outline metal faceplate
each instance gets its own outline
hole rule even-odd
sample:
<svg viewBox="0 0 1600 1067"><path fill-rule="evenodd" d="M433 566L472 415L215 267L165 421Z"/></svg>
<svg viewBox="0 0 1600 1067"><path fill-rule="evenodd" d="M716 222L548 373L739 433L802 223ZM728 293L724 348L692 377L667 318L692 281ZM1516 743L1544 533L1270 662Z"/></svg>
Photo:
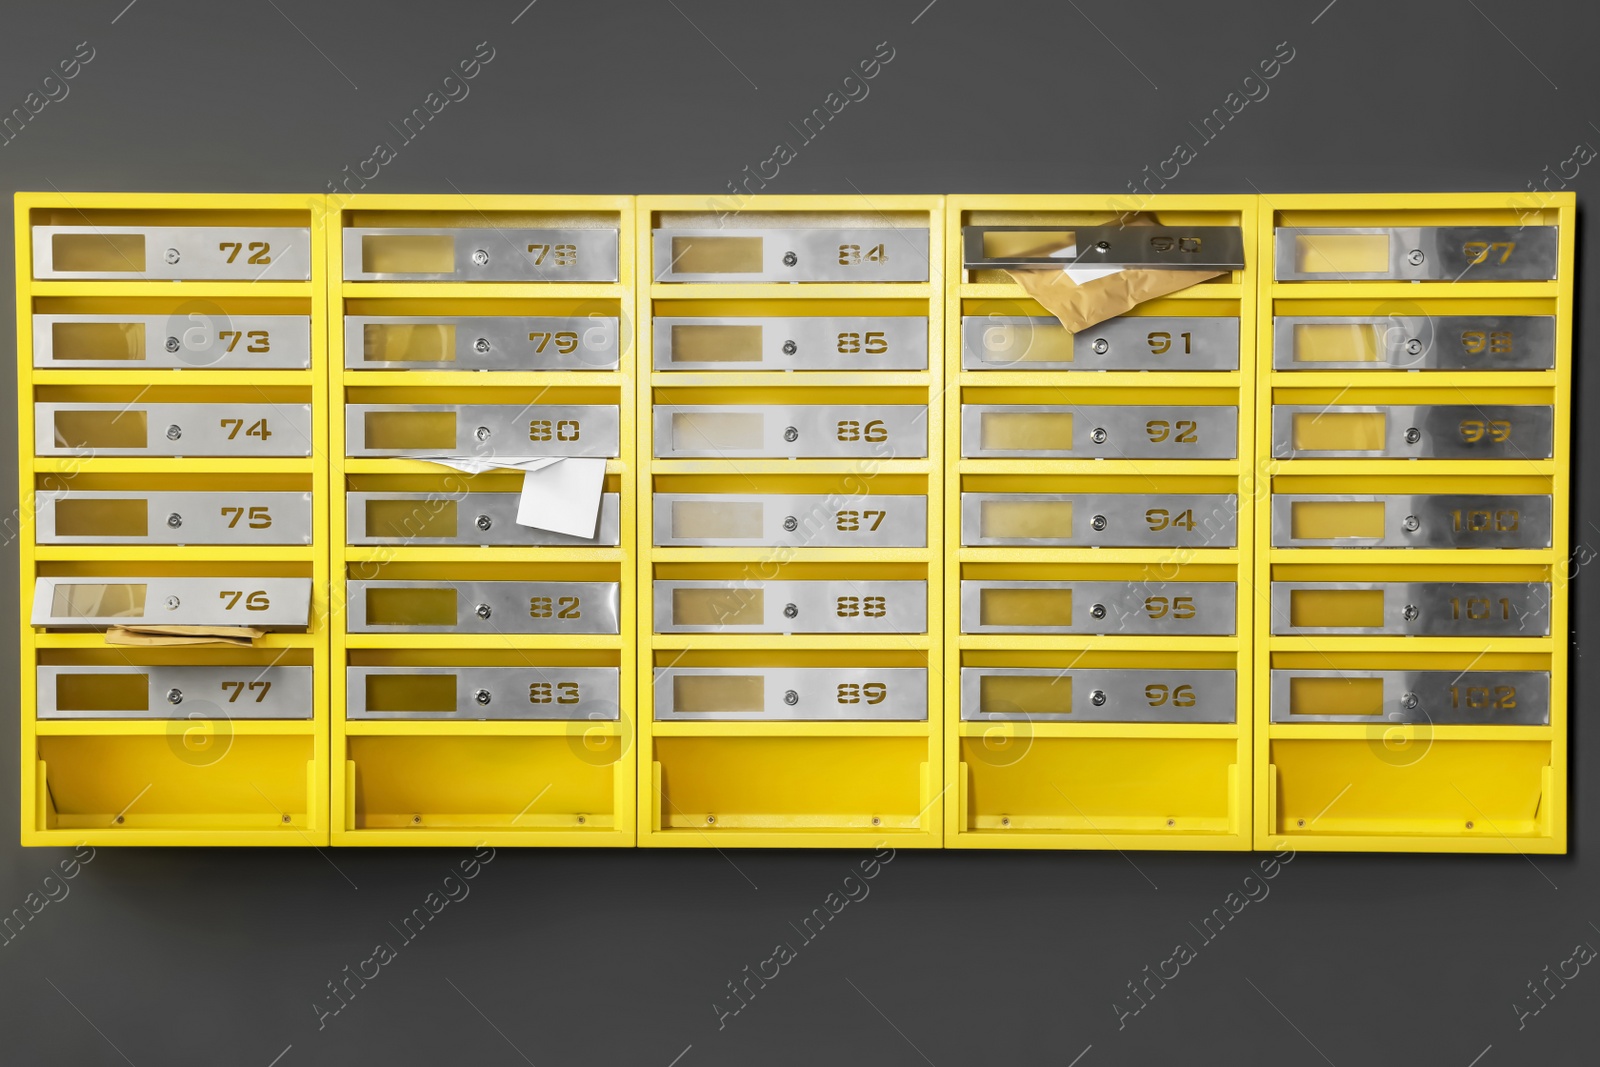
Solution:
<svg viewBox="0 0 1600 1067"><path fill-rule="evenodd" d="M310 321L307 316L230 314L211 302L192 301L170 315L104 314L33 315L33 366L42 369L129 370L154 369L304 369L310 367ZM58 329L67 340L76 332L83 340L62 346L70 351L57 354L55 340Z"/></svg>
<svg viewBox="0 0 1600 1067"><path fill-rule="evenodd" d="M927 228L795 228L767 229L657 229L653 231L653 279L658 282L926 282L929 278L929 232Z"/></svg>
<svg viewBox="0 0 1600 1067"><path fill-rule="evenodd" d="M927 497L915 495L672 494L659 492L653 496L653 543L659 547L720 547L871 548L926 547Z"/></svg>
<svg viewBox="0 0 1600 1067"><path fill-rule="evenodd" d="M473 458L616 457L619 453L619 409L613 405L512 404L500 405L378 405L346 404L346 454L350 457L457 456ZM453 444L445 437L434 438L442 421L423 417L437 413L453 413ZM381 441L423 440L428 443L398 447L376 447L368 444L375 436Z"/></svg>
<svg viewBox="0 0 1600 1067"><path fill-rule="evenodd" d="M1048 457L1114 459L1233 459L1238 455L1238 408L1214 405L1175 406L1169 405L1017 405L963 404L962 409L962 455L968 458ZM983 447L992 438L998 445L1023 447Z"/></svg>
<svg viewBox="0 0 1600 1067"><path fill-rule="evenodd" d="M38 720L80 719L193 720L310 720L313 716L313 668L309 666L169 666L41 666L37 668ZM119 676L134 679L129 686L114 686L104 676Z"/></svg>
<svg viewBox="0 0 1600 1067"><path fill-rule="evenodd" d="M347 720L413 720L458 721L512 720L565 721L616 721L620 719L620 673L617 667L490 667L480 666L434 667L347 667ZM410 704L427 703L439 696L441 706L415 710L371 710L369 696L381 686L394 686L393 691L411 690L404 701ZM437 684L435 680L447 678L451 681Z"/></svg>
<svg viewBox="0 0 1600 1067"><path fill-rule="evenodd" d="M1390 495L1274 495L1272 499L1273 547L1524 549L1550 548L1551 542L1553 503L1551 496L1517 495L1394 494ZM1381 504L1381 522L1370 526L1374 530L1381 529L1381 536L1317 537L1295 537L1296 507L1326 510L1350 504L1358 511L1363 504Z"/></svg>
<svg viewBox="0 0 1600 1067"><path fill-rule="evenodd" d="M618 229L614 228L348 228L343 233L344 280L355 281L376 280L490 282L617 282L619 269ZM398 265L407 261L453 265L447 270L408 271L366 270L367 264L382 267L386 258ZM374 253L369 261L364 250Z"/></svg>
<svg viewBox="0 0 1600 1067"><path fill-rule="evenodd" d="M570 582L358 580L348 582L347 628L352 633L565 634L619 634L619 584L612 582ZM386 617L412 621L385 622Z"/></svg>
<svg viewBox="0 0 1600 1067"><path fill-rule="evenodd" d="M962 544L966 546L1159 547L1229 548L1237 546L1237 498L1231 494L1040 494L963 492L962 497ZM1022 522L1031 534L1012 535L1013 522ZM1018 518L1018 512L1032 512Z"/></svg>
<svg viewBox="0 0 1600 1067"><path fill-rule="evenodd" d="M1080 669L965 667L961 669L961 721L1234 723L1237 719L1236 676L1233 670L1122 669ZM1038 679L1032 686L1009 680ZM1040 705L1028 706L1029 697L1039 700ZM984 689L991 688L993 693L986 701ZM1041 691L1048 686L1053 692L1046 695Z"/></svg>
<svg viewBox="0 0 1600 1067"><path fill-rule="evenodd" d="M1459 281L1531 281L1556 279L1558 262L1558 228L1541 226L1503 227L1449 226L1439 227L1278 227L1275 232L1275 276L1278 281L1324 280L1329 281L1392 280ZM1368 272L1340 271L1329 261L1325 270L1302 270L1297 267L1297 238L1325 235L1386 235L1388 269Z"/></svg>
<svg viewBox="0 0 1600 1067"><path fill-rule="evenodd" d="M100 630L108 626L157 625L242 626L270 630L305 629L310 622L311 578L269 578L242 576L238 577L86 577L41 577L36 580L31 625L56 629Z"/></svg>
<svg viewBox="0 0 1600 1067"><path fill-rule="evenodd" d="M301 281L310 279L311 242L309 228L242 226L198 227L84 226L34 226L32 232L34 279L178 280ZM112 266L78 270L57 268L55 251L58 243L63 246L63 266L69 265L74 255L66 247Z"/></svg>
<svg viewBox="0 0 1600 1067"><path fill-rule="evenodd" d="M1274 318L1274 369L1298 371L1342 370L1545 370L1554 367L1555 318L1551 316L1391 316L1287 316ZM1299 341L1304 336L1309 346L1320 350L1344 348L1369 358L1343 360L1329 359L1319 350L1315 358L1300 359Z"/></svg>
<svg viewBox="0 0 1600 1067"><path fill-rule="evenodd" d="M1077 370L1222 371L1239 369L1239 320L1233 317L1115 317L1071 335L1055 317L1031 317L990 315L962 317L963 370ZM1070 344L1071 360L1053 360L1040 357L1061 353Z"/></svg>
<svg viewBox="0 0 1600 1067"><path fill-rule="evenodd" d="M353 492L347 495L347 542L351 545L525 546L585 545L590 546L616 546L620 540L619 493L603 492L595 538L585 539L516 523L520 494L495 492L447 494L441 493ZM412 505L399 520L375 527L369 524L368 503L399 502ZM455 532L447 535L441 513L454 506Z"/></svg>
<svg viewBox="0 0 1600 1067"><path fill-rule="evenodd" d="M654 434L655 458L854 458L895 459L927 457L927 408L922 405L890 405L856 406L837 405L689 406L654 405Z"/></svg>
<svg viewBox="0 0 1600 1067"><path fill-rule="evenodd" d="M668 667L654 670L654 720L659 721L924 721L928 720L928 685L926 668Z"/></svg>
<svg viewBox="0 0 1600 1067"><path fill-rule="evenodd" d="M1553 456L1553 407L1546 405L1397 405L1368 406L1273 406L1273 455L1278 459L1359 457L1376 458L1435 458L1489 460L1542 460ZM1323 439L1356 438L1374 444L1374 448L1296 447L1297 415L1308 430ZM1337 429L1347 416L1372 416L1358 421L1361 427L1345 435Z"/></svg>
<svg viewBox="0 0 1600 1067"><path fill-rule="evenodd" d="M1023 225L1019 226L963 226L963 265L966 270L1019 269L1068 266L1175 269L1218 271L1244 270L1245 263L1241 227L1211 226L1188 227ZM1076 246L1074 256L985 256L983 235L992 232L1013 232L1046 235L1057 234L1063 244Z"/></svg>
<svg viewBox="0 0 1600 1067"><path fill-rule="evenodd" d="M1550 674L1543 671L1330 671L1274 669L1271 673L1271 722L1276 723L1409 724L1543 726L1549 724L1550 698ZM1378 705L1383 710L1376 714L1293 714L1293 682L1306 679L1347 689L1349 704L1356 708ZM1381 698L1373 691L1372 680L1381 683Z"/></svg>
<svg viewBox="0 0 1600 1067"><path fill-rule="evenodd" d="M658 317L653 320L654 367L657 371L826 370L925 370L928 366L928 334L926 317L900 316L843 317L833 316L791 316L787 317Z"/></svg>
<svg viewBox="0 0 1600 1067"><path fill-rule="evenodd" d="M1463 637L1543 637L1549 635L1551 586L1542 582L1272 582L1273 634L1388 635Z"/></svg>
<svg viewBox="0 0 1600 1067"><path fill-rule="evenodd" d="M927 632L927 594L925 581L821 580L783 581L738 580L722 581L657 580L654 584L654 628L657 633L834 633L862 634Z"/></svg>
<svg viewBox="0 0 1600 1067"><path fill-rule="evenodd" d="M35 403L35 448L38 456L133 456L306 457L312 454L311 410L308 404L250 403L166 403L146 404L136 403ZM83 441L73 440L75 424L90 434L103 433L107 436ZM143 436L143 446L131 444ZM88 413L105 413L99 419Z"/></svg>
<svg viewBox="0 0 1600 1067"><path fill-rule="evenodd" d="M38 666L37 671L37 719L259 720L264 719L305 720L313 719L313 668L309 666L169 666ZM127 676L139 680L130 686L96 685L95 676ZM142 692L142 699L120 701L115 698Z"/></svg>
<svg viewBox="0 0 1600 1067"><path fill-rule="evenodd" d="M312 542L312 502L310 493L268 492L70 491L39 491L36 495L36 543L46 544L275 545L306 545ZM119 523L143 511L143 532L132 526L119 528ZM58 532L65 516L73 533ZM81 510L83 518L62 513ZM88 528L102 531L92 533L76 532Z"/></svg>
<svg viewBox="0 0 1600 1067"><path fill-rule="evenodd" d="M497 317L439 315L435 316L346 316L345 321L345 368L352 370L559 371L574 370L614 371L618 364L618 320L617 316ZM393 330L398 344L410 342L415 334L419 346L431 331L427 353L451 351L454 358L440 360L384 359L383 336ZM376 338L370 348L366 340L369 326Z"/></svg>
<svg viewBox="0 0 1600 1067"><path fill-rule="evenodd" d="M1230 582L1019 581L963 580L961 584L961 632L971 634L1066 634L1198 636L1235 634L1236 630L1236 586ZM1032 622L1015 622L1018 617Z"/></svg>

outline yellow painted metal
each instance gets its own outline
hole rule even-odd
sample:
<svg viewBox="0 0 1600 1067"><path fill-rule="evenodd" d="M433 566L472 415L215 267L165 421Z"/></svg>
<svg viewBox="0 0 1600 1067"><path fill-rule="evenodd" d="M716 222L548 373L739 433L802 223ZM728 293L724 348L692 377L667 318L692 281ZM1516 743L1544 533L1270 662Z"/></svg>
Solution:
<svg viewBox="0 0 1600 1067"><path fill-rule="evenodd" d="M48 395L140 397L182 388L184 399L290 400L311 405L313 440L326 440L327 420L323 195L142 194L18 193L15 203L19 488L18 528L21 590L21 840L24 845L327 845L329 838L328 465L320 450L310 459L107 457L35 457L34 401ZM312 579L311 625L306 633L271 633L250 650L206 648L148 649L108 646L100 633L62 633L30 625L34 578L44 574L275 574ZM195 301L227 311L306 315L312 325L309 369L245 372L195 369L34 370L33 316L37 313L175 313ZM147 491L157 485L166 488L292 488L312 494L312 541L304 546L37 545L35 531L37 492L72 489ZM32 229L35 225L152 226L259 224L266 217L276 225L309 227L311 279L269 282L33 280ZM313 669L313 717L297 721L105 720L38 721L36 670L45 664L298 666Z"/></svg>
<svg viewBox="0 0 1600 1067"><path fill-rule="evenodd" d="M1541 282L1279 282L1264 268L1258 313L1256 435L1263 503L1256 516L1255 584L1262 609L1256 616L1254 844L1257 849L1553 853L1567 850L1569 494L1575 195L1563 194L1419 194L1263 195L1257 259L1270 265L1276 227L1417 225L1558 226L1558 277ZM1428 580L1550 580L1552 590L1549 638L1516 639L1276 636L1266 604L1271 581L1314 577L1321 581ZM1459 460L1272 459L1271 416L1273 403L1502 403L1519 401L1554 406L1554 455L1548 460L1506 462ZM1316 372L1272 370L1274 315L1375 315L1547 315L1555 318L1555 367L1548 371L1423 372L1363 370L1322 377ZM1373 549L1353 550L1271 548L1271 496L1282 493L1453 493L1549 494L1553 499L1552 545L1538 550ZM1549 670L1549 726L1271 724L1270 683L1273 668L1345 670Z"/></svg>

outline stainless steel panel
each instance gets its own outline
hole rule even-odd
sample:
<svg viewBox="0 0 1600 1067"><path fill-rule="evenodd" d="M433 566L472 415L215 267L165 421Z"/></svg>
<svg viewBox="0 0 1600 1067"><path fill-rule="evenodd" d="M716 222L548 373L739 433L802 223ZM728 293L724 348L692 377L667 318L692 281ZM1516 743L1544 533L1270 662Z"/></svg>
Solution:
<svg viewBox="0 0 1600 1067"><path fill-rule="evenodd" d="M926 282L929 278L929 236L927 228L856 228L797 227L762 229L659 229L653 230L653 279L658 282ZM760 271L693 272L674 268L685 255L681 241L697 239L760 238ZM675 255L674 238L681 242Z"/></svg>
<svg viewBox="0 0 1600 1067"><path fill-rule="evenodd" d="M910 495L692 494L656 493L653 499L654 545L662 547L736 547L857 548L926 547L927 497ZM703 532L708 521L715 533ZM683 532L693 526L695 533Z"/></svg>
<svg viewBox="0 0 1600 1067"><path fill-rule="evenodd" d="M56 629L98 630L113 625L171 625L246 626L268 630L303 629L309 625L311 582L310 578L229 577L43 577L36 579L31 625Z"/></svg>
<svg viewBox="0 0 1600 1067"><path fill-rule="evenodd" d="M654 367L659 371L827 370L926 370L929 360L927 318L911 316L792 316L784 317L658 317L653 320ZM674 327L717 329L759 328L759 342L745 359L696 360L689 356L675 360Z"/></svg>
<svg viewBox="0 0 1600 1067"><path fill-rule="evenodd" d="M345 316L345 368L353 370L556 371L575 370L616 370L619 358L617 316L507 317L435 315L431 316ZM368 359L365 333L368 326L395 327L452 327L454 360L433 361Z"/></svg>
<svg viewBox="0 0 1600 1067"><path fill-rule="evenodd" d="M663 580L654 581L654 630L658 633L833 633L852 634L927 633L927 593L925 581L853 580L762 581L758 580L703 581ZM678 621L676 593L705 590L713 593L685 612L695 616L702 608L714 613L718 622Z"/></svg>
<svg viewBox="0 0 1600 1067"><path fill-rule="evenodd" d="M1078 669L966 667L961 669L961 720L968 721L1233 723L1237 720L1236 676L1233 670L1119 669ZM983 710L982 690L985 677L1029 677L1051 679L1070 685L1070 712L1030 712L1016 705L1008 709Z"/></svg>
<svg viewBox="0 0 1600 1067"><path fill-rule="evenodd" d="M1543 405L1422 405L1340 406L1273 406L1273 454L1278 459L1359 457L1434 458L1492 460L1538 460L1551 458L1553 442L1553 407ZM1375 449L1297 450L1294 444L1294 417L1305 413L1317 417L1380 412L1386 415L1383 447Z"/></svg>
<svg viewBox="0 0 1600 1067"><path fill-rule="evenodd" d="M988 315L962 317L963 370L1054 370L1099 371L1108 370L1219 371L1240 369L1239 319L1232 317L1115 317L1070 336L1060 321L1051 316L1037 317ZM1029 358L1035 346L1056 348L1071 343L1071 361L1052 361Z"/></svg>
<svg viewBox="0 0 1600 1067"><path fill-rule="evenodd" d="M347 495L347 543L353 545L525 546L583 545L590 546L615 546L620 542L619 493L602 493L595 538L587 539L521 525L515 521L521 494L508 492L459 493L354 492ZM367 508L368 501L394 501L415 502L414 518L390 529L368 529ZM423 536L440 520L434 517L449 502L455 503L457 528L454 536Z"/></svg>
<svg viewBox="0 0 1600 1067"><path fill-rule="evenodd" d="M1419 227L1279 227L1275 232L1276 279L1280 281L1322 280L1337 281L1381 280L1484 281L1552 280L1556 277L1558 262L1558 227L1549 226L1496 227L1492 226ZM1335 235L1386 235L1388 239L1388 270L1375 272L1301 271L1296 266L1296 236Z"/></svg>
<svg viewBox="0 0 1600 1067"><path fill-rule="evenodd" d="M656 668L654 678L654 720L664 721L926 721L928 717L928 685L926 668L837 667L799 668L777 667ZM745 710L690 711L699 695L686 688L679 691L680 682L707 678L760 679L735 685L759 703Z"/></svg>
<svg viewBox="0 0 1600 1067"><path fill-rule="evenodd" d="M978 580L964 579L961 584L961 632L971 634L1070 634L1192 636L1233 635L1236 631L1236 588L1233 582L1150 582ZM1020 625L983 622L983 593L992 590L1045 591L1071 590L1070 623Z"/></svg>
<svg viewBox="0 0 1600 1067"><path fill-rule="evenodd" d="M1242 270L1245 264L1242 229L1228 226L1124 226L991 225L963 227L963 265L966 270L1019 269L1066 266L1183 269L1214 271ZM985 256L983 234L991 232L1056 233L1076 247L1074 256Z"/></svg>
<svg viewBox="0 0 1600 1067"><path fill-rule="evenodd" d="M864 458L887 459L925 458L927 454L927 408L921 405L884 405L862 406L838 405L702 405L690 406L654 405L653 436L656 458ZM748 429L741 427L738 437L718 438L707 434L705 416L733 417L752 416Z"/></svg>
<svg viewBox="0 0 1600 1067"><path fill-rule="evenodd" d="M38 456L141 456L306 457L312 454L311 410L309 404L282 404L263 401L256 403L35 403L35 447ZM58 412L114 412L114 422L143 420L147 445L143 447L112 447L74 443L58 436L55 419Z"/></svg>
<svg viewBox="0 0 1600 1067"><path fill-rule="evenodd" d="M618 229L600 228L348 228L343 233L344 280L353 281L373 280L494 282L618 282ZM364 270L363 241L367 237L399 236L406 237L449 236L452 240L453 270L441 272L371 272Z"/></svg>
<svg viewBox="0 0 1600 1067"><path fill-rule="evenodd" d="M347 667L347 718L353 720L485 721L490 720L580 721L618 721L620 717L620 671L614 667L492 667L463 665L454 667ZM422 711L394 711L368 710L368 680L377 675L404 679L420 676L452 676L454 683L454 706L450 709Z"/></svg>
<svg viewBox="0 0 1600 1067"><path fill-rule="evenodd" d="M308 227L218 226L176 227L120 226L34 226L32 232L34 278L42 280L60 279L117 280L125 281L164 280L299 281L310 280L311 241ZM78 271L55 269L54 239L57 235L111 238L134 234L144 235L144 257L142 265L132 258L112 252L127 269Z"/></svg>
<svg viewBox="0 0 1600 1067"><path fill-rule="evenodd" d="M81 719L86 720L119 719L182 720L196 719L263 720L309 720L313 718L313 668L309 666L186 666L160 665L110 666L75 665L37 667L37 718L41 720ZM146 699L138 706L86 710L61 707L61 678L84 675L134 675L145 681Z"/></svg>
<svg viewBox="0 0 1600 1067"><path fill-rule="evenodd" d="M1554 367L1554 316L1455 316L1393 315L1389 316L1282 316L1274 318L1274 369L1308 371L1331 370L1542 370ZM1296 330L1301 326L1342 327L1351 332L1350 342L1366 345L1369 334L1377 361L1297 361Z"/></svg>
<svg viewBox="0 0 1600 1067"><path fill-rule="evenodd" d="M1324 582L1276 581L1272 583L1272 621L1274 634L1387 635L1465 637L1540 637L1549 636L1551 586L1542 582ZM1353 592L1374 591L1382 592L1382 624L1374 626L1294 625L1291 601L1296 590Z"/></svg>
<svg viewBox="0 0 1600 1067"><path fill-rule="evenodd" d="M191 301L169 315L113 314L62 314L33 316L33 366L40 369L130 370L190 368L220 370L249 369L306 369L311 365L310 323L309 316L231 314L209 301ZM143 325L143 337L137 358L58 358L54 347L56 325L70 326L88 324Z"/></svg>
<svg viewBox="0 0 1600 1067"><path fill-rule="evenodd" d="M1550 496L1514 495L1394 494L1386 495L1273 495L1273 547L1344 547L1506 549L1537 549L1551 546L1553 502ZM1384 504L1383 536L1376 538L1296 538L1293 534L1293 506L1297 503L1380 502Z"/></svg>
<svg viewBox="0 0 1600 1067"><path fill-rule="evenodd" d="M619 409L613 405L512 404L450 405L346 404L346 452L349 457L391 457L448 455L482 458L587 457L615 457L619 455ZM454 448L418 447L388 449L367 446L367 414L420 413L449 412L456 414Z"/></svg>
<svg viewBox="0 0 1600 1067"><path fill-rule="evenodd" d="M310 545L312 538L312 501L309 493L279 492L193 492L135 491L39 491L36 496L36 542L41 544ZM145 504L146 532L143 537L118 534L58 534L58 507L63 503L136 500Z"/></svg>
<svg viewBox="0 0 1600 1067"><path fill-rule="evenodd" d="M1231 548L1237 545L1237 499L1231 494L1039 494L963 492L962 497L962 544L966 546L1110 547L1166 547ZM983 532L983 505L995 501L1003 503L1072 503L1071 527L1044 537L984 536Z"/></svg>
<svg viewBox="0 0 1600 1067"><path fill-rule="evenodd" d="M1273 670L1271 681L1271 721L1275 723L1369 723L1461 725L1549 725L1550 674L1543 671L1393 671ZM1294 678L1381 679L1383 714L1291 714L1291 685Z"/></svg>
<svg viewBox="0 0 1600 1067"><path fill-rule="evenodd" d="M1115 459L1233 459L1238 455L1238 408L1214 405L1044 405L966 404L962 406L962 455L968 458L1049 457ZM1012 414L1064 414L1072 416L1070 448L985 449L982 445L986 418Z"/></svg>
<svg viewBox="0 0 1600 1067"><path fill-rule="evenodd" d="M347 629L354 633L571 634L619 634L619 584L603 582L437 581L419 580L356 580L348 583ZM455 619L452 623L385 624L368 621L368 593L377 590L453 590Z"/></svg>

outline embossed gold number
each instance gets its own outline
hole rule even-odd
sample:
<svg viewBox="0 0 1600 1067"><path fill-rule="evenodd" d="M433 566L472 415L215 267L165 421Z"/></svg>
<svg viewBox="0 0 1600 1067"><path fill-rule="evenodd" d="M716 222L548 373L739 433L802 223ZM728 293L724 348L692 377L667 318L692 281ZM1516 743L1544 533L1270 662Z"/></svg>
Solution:
<svg viewBox="0 0 1600 1067"><path fill-rule="evenodd" d="M836 701L840 704L853 704L865 702L870 705L881 703L887 696L887 684L882 682L868 682L864 683L839 683L836 692Z"/></svg>
<svg viewBox="0 0 1600 1067"><path fill-rule="evenodd" d="M1464 243L1463 250L1469 260L1469 266L1487 262L1496 251L1500 251L1499 263L1503 264L1508 261L1515 247L1515 242L1494 242L1470 241Z"/></svg>
<svg viewBox="0 0 1600 1067"><path fill-rule="evenodd" d="M1176 707L1193 707L1198 701L1193 687L1187 683L1170 687L1166 684L1154 683L1146 686L1144 692L1148 705L1152 707L1160 707L1170 703Z"/></svg>

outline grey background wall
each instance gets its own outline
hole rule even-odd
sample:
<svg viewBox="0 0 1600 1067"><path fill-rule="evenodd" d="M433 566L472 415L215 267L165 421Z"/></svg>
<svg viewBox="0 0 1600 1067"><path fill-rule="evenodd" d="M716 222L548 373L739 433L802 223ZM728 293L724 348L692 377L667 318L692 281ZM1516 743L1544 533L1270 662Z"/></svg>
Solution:
<svg viewBox="0 0 1600 1067"><path fill-rule="evenodd" d="M1600 761L1600 735L1583 721L1598 662L1582 658L1576 635L1594 632L1598 495L1584 485L1600 436L1581 416L1600 379L1583 371L1600 262L1581 232L1578 434L1571 855L1553 858L1299 855L1209 944L1192 929L1260 864L1254 855L901 853L739 1013L719 1020L714 1005L840 885L861 857L843 853L500 851L454 902L338 1013L319 1020L315 1004L468 854L449 851L100 850L20 934L0 947L0 1062L7 1064L647 1064L1133 1064L1170 1063L1499 1065L1592 1062L1600 968L1585 967L1534 1015L1526 984L1600 939L1600 852L1585 808ZM1120 192L1187 142L1197 151L1168 192L1517 190L1575 168L1575 146L1600 145L1594 5L1526 0L1005 4L952 0L757 6L720 0L338 4L317 2L20 4L0 7L0 112L8 112L86 40L94 58L0 153L0 185L13 190L320 191L362 160L481 41L495 49L493 62L367 185L373 192L719 192L787 140L800 149L767 190L784 193ZM0 791L0 912L20 905L67 853L16 847L16 778ZM821 135L802 147L791 129L885 40L895 57ZM1284 41L1295 58L1208 144L1192 128ZM1120 1018L1113 1004L1184 940L1198 953L1140 1012ZM1598 161L1568 182L1585 206L1600 190ZM0 641L9 691L15 692L14 612ZM1 729L7 768L17 767L16 733ZM14 604L16 567L6 565L0 587Z"/></svg>

